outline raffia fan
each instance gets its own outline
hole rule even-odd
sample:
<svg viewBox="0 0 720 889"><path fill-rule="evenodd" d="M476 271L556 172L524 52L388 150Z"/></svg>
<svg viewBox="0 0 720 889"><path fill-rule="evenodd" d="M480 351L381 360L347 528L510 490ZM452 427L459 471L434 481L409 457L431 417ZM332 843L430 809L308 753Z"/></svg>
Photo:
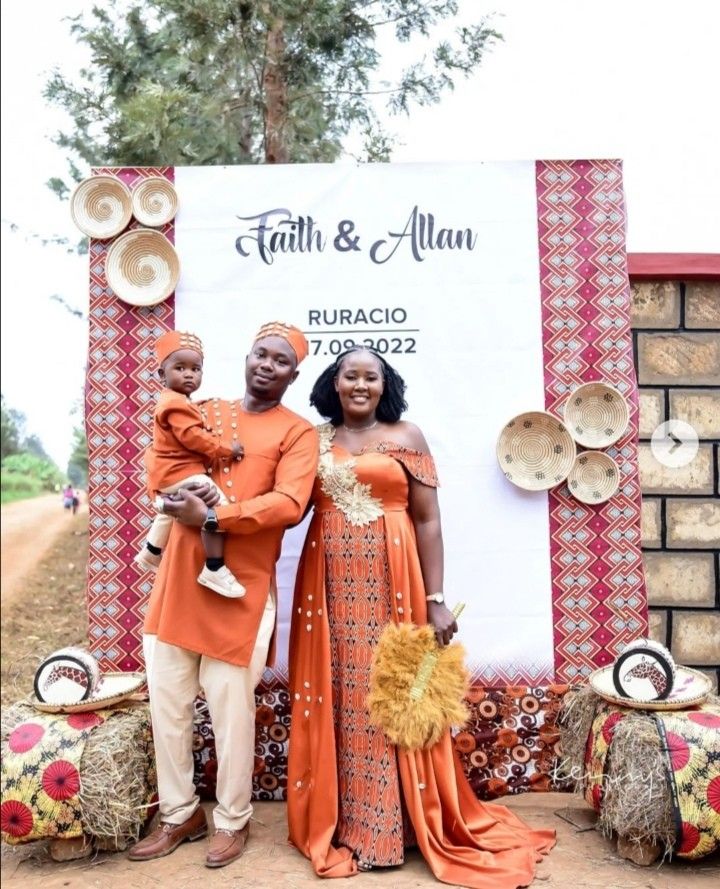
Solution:
<svg viewBox="0 0 720 889"><path fill-rule="evenodd" d="M466 649L457 642L440 648L436 641L434 629L428 625L419 627L405 623L397 625L390 623L383 631L373 657L367 703L372 723L380 727L392 743L409 750L433 746L447 730L464 726L470 716L465 700L469 685L469 674L465 664ZM452 612L458 617L464 606L459 605Z"/></svg>

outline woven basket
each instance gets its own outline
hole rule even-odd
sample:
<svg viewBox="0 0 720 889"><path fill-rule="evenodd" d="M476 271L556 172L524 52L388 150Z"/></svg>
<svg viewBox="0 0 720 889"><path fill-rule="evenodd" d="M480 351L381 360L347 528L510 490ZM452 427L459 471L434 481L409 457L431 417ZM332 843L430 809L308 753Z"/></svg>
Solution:
<svg viewBox="0 0 720 889"><path fill-rule="evenodd" d="M712 692L710 680L705 674L690 668L676 665L673 687L667 698L643 701L621 696L615 689L613 679L613 667L609 666L595 671L589 676L589 683L592 689L597 695L614 704L631 709L665 711L691 708L703 702Z"/></svg>
<svg viewBox="0 0 720 889"><path fill-rule="evenodd" d="M562 421L546 412L536 411L521 414L509 421L503 428L497 441L496 452L499 465L509 481L521 488L531 491L547 490L565 481L575 460L576 452L575 442Z"/></svg>
<svg viewBox="0 0 720 889"><path fill-rule="evenodd" d="M564 418L571 435L582 446L588 448L604 448L616 442L625 432L629 419L629 408L624 396L616 389L608 384L599 382L583 384L574 390L565 405Z"/></svg>
<svg viewBox="0 0 720 889"><path fill-rule="evenodd" d="M132 217L132 199L129 189L118 179L111 176L92 176L82 181L75 189L70 201L71 216L75 224L84 234L97 239L110 239L125 229Z"/></svg>
<svg viewBox="0 0 720 889"><path fill-rule="evenodd" d="M598 504L606 501L615 494L618 489L620 476L619 469L615 461L607 454L597 451L586 451L578 454L568 476L568 488L572 496L585 504Z"/></svg>
<svg viewBox="0 0 720 889"><path fill-rule="evenodd" d="M132 193L132 204L134 216L142 225L151 226L161 226L173 219L177 212L178 202L176 189L169 181L161 177L149 177L139 182L135 187Z"/></svg>
<svg viewBox="0 0 720 889"><path fill-rule="evenodd" d="M179 259L173 245L159 232L148 229L137 229L128 232L116 240L107 253L106 274L109 285L119 298L130 305L139 306L152 306L167 298L174 290L178 282L180 269Z"/></svg>

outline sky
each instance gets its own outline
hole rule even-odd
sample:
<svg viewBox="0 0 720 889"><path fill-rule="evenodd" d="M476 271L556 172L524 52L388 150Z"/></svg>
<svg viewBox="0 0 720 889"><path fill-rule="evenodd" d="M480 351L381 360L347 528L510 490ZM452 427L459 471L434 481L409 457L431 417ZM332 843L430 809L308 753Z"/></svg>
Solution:
<svg viewBox="0 0 720 889"><path fill-rule="evenodd" d="M720 117L717 113L717 47L720 43L720 5L706 0L602 0L460 0L463 17L493 12L505 40L486 56L477 72L435 107L414 110L408 119L388 122L399 141L392 159L397 162L432 162L609 157L624 160L629 252L720 253ZM37 236L81 237L70 220L68 204L60 202L44 184L51 176L65 174L64 154L49 139L63 122L62 113L46 105L40 93L52 67L71 73L87 61L62 19L93 7L87 0L36 0L30 4L2 4L2 193L1 197L2 391L7 405L26 414L26 434L36 434L60 467L66 467L83 387L88 327L52 296L85 311L87 307L87 259L40 243ZM387 77L404 61L403 52L391 37L380 42ZM28 39L28 8L33 20L32 39Z"/></svg>

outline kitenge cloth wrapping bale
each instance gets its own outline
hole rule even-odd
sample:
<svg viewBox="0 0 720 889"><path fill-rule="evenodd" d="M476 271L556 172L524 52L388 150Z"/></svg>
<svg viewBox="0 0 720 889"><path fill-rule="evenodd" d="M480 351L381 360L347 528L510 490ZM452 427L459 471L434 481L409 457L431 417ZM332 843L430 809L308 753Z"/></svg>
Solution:
<svg viewBox="0 0 720 889"><path fill-rule="evenodd" d="M574 779L576 788L599 813L598 827L607 835L615 832L623 839L644 846L658 845L666 855L690 859L705 857L720 845L720 698L715 697L687 711L656 711L621 708L605 702L587 686L567 693L559 719L562 755L556 771L557 777Z"/></svg>
<svg viewBox="0 0 720 889"><path fill-rule="evenodd" d="M148 705L136 705L72 714L49 714L40 712L27 703L22 702L3 710L0 737L2 744L3 841L14 844L49 838L68 838L89 834L103 848L122 850L137 840L157 791L149 709ZM77 753L77 766L71 762Z"/></svg>

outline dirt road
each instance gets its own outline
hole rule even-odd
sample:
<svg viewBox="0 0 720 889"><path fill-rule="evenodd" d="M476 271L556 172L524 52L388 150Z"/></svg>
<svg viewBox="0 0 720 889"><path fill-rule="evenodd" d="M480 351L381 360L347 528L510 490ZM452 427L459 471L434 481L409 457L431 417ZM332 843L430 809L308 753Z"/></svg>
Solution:
<svg viewBox="0 0 720 889"><path fill-rule="evenodd" d="M185 843L169 857L147 862L130 862L125 853L101 853L89 859L56 863L35 844L2 849L2 885L19 889L163 889L168 886L182 889L267 889L272 886L290 889L315 889L324 885L301 854L288 844L285 804L277 802L257 802L245 856L221 870L209 871L204 865L206 842ZM582 800L569 794L529 793L500 800L533 827L556 829L559 845L539 864L534 889L665 889L715 889L717 882L718 855L692 863L676 860L669 864L638 867L615 855L615 844L590 828L594 814ZM444 885L435 880L417 850L409 851L403 868L381 868L361 874L351 882L354 889L444 889ZM351 885L344 881L334 884L342 887ZM211 805L204 804L210 818Z"/></svg>
<svg viewBox="0 0 720 889"><path fill-rule="evenodd" d="M70 512L63 509L60 493L55 493L3 505L0 512L0 535L1 601L3 605L8 603L21 587L22 579L36 567L59 533L70 521ZM80 507L80 511L87 511L87 506L84 502Z"/></svg>

